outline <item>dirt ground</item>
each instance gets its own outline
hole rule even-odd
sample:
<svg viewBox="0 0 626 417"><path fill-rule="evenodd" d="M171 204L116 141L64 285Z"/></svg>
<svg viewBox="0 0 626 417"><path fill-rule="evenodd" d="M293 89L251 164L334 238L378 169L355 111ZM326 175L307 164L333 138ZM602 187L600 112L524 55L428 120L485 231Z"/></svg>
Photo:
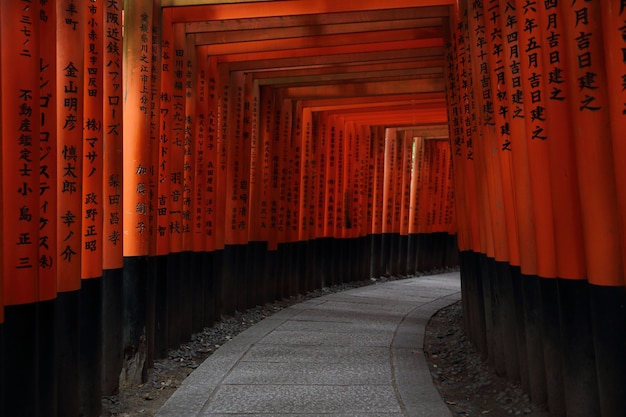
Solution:
<svg viewBox="0 0 626 417"><path fill-rule="evenodd" d="M482 361L464 334L461 301L441 310L432 317L427 326L424 344L424 350L434 383L454 415L475 417L482 416L498 417L505 416L550 417L549 413L542 407L530 402L529 398L518 385L498 376L492 368Z"/></svg>
<svg viewBox="0 0 626 417"><path fill-rule="evenodd" d="M426 329L424 351L435 384L454 416L473 416L506 417L511 416L550 417L543 408L533 405L519 387L497 376L480 358L464 335L460 302L441 310L432 317ZM292 299L252 310L224 320L214 327L192 337L190 342L171 352L166 359L157 361L146 383L126 389L115 396L103 398L103 417L137 417L154 416L161 407L190 373L222 344L227 342L239 332L286 306L303 300Z"/></svg>

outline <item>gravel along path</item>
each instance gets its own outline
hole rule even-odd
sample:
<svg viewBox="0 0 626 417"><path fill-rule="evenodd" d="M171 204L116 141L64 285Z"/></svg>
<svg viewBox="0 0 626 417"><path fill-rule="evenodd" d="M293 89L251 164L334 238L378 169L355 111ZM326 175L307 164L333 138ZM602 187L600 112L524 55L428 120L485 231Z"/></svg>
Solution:
<svg viewBox="0 0 626 417"><path fill-rule="evenodd" d="M550 415L544 408L530 402L529 398L518 385L498 376L492 368L481 359L465 336L463 322L461 302L457 302L435 313L426 327L424 346L425 356L435 384L454 416L476 417L481 416L498 417L503 416L549 417Z"/></svg>

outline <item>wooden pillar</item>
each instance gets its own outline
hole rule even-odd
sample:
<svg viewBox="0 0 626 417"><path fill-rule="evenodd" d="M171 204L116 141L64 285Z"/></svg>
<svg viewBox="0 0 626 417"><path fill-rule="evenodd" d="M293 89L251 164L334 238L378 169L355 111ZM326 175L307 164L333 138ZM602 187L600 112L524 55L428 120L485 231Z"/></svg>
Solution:
<svg viewBox="0 0 626 417"><path fill-rule="evenodd" d="M219 317L220 271L220 260L216 253L217 245L216 235L217 209L218 147L217 134L218 120L217 61L215 57L207 56L207 82L208 86L207 107L207 137L206 188L203 194L205 217L205 251L209 253L209 266L211 273L205 297L207 303L205 307L206 311L210 313L207 318L209 323Z"/></svg>
<svg viewBox="0 0 626 417"><path fill-rule="evenodd" d="M40 160L38 151L40 144L40 128L39 38L38 9L14 2L5 2L0 6L1 32L1 60L11 65L4 65L0 73L1 78L2 162L2 221L3 253L2 275L6 345L3 351L3 371L5 384L3 388L4 412L8 415L34 415L38 414L37 345L37 302L39 297L38 282L39 200L39 180Z"/></svg>
<svg viewBox="0 0 626 417"><path fill-rule="evenodd" d="M362 242L360 246L360 260L359 279L365 280L371 278L371 220L373 196L372 190L373 182L373 167L371 149L373 144L372 141L371 129L367 125L357 124L357 142L360 166L360 171L359 210L358 214L359 218L358 227L359 238Z"/></svg>
<svg viewBox="0 0 626 417"><path fill-rule="evenodd" d="M292 134L290 158L289 180L290 188L290 207L291 215L289 228L290 242L293 248L293 257L291 295L295 296L306 293L306 270L304 269L306 253L305 248L305 241L300 239L302 218L303 214L300 209L300 201L302 190L302 184L301 177L303 168L302 163L303 143L304 137L303 114L303 109L302 102L298 101L292 101L293 114L292 125Z"/></svg>
<svg viewBox="0 0 626 417"><path fill-rule="evenodd" d="M151 36L153 4L151 0L124 1L124 26L123 65L124 115L123 131L124 143L123 168L123 219L124 273L123 285L125 318L123 340L124 356L124 366L120 380L122 385L142 382L142 373L146 355L146 336L145 329L146 321L147 259L149 252L149 213L150 205L149 184L152 165L150 148L151 96L152 45Z"/></svg>
<svg viewBox="0 0 626 417"><path fill-rule="evenodd" d="M248 231L248 219L249 149L249 140L243 137L244 98L245 81L242 73L234 73L227 75L224 81L227 85L229 93L228 98L224 103L227 107L228 115L224 129L227 151L225 164L226 168L225 211L226 220L224 224L225 232L225 255L229 261L230 274L223 276L231 290L229 293L225 293L225 297L232 299L233 305L237 311L243 311L246 307L247 292L244 266L241 260L246 259L246 247Z"/></svg>
<svg viewBox="0 0 626 417"><path fill-rule="evenodd" d="M181 282L181 292L182 342L189 341L194 330L193 304L200 304L195 300L194 284L198 276L198 269L200 262L194 253L192 227L192 197L195 179L194 171L196 138L193 131L196 121L195 95L196 91L195 81L196 63L196 52L194 35L185 35L184 26L179 24L176 29L176 48L179 49L178 32L183 32L180 36L180 46L183 50L182 85L182 102L184 103L182 145L183 156L182 175L182 191L181 196L182 204L181 223L182 233L181 274L179 278Z"/></svg>
<svg viewBox="0 0 626 417"><path fill-rule="evenodd" d="M230 240L226 233L228 226L229 215L227 211L227 201L220 201L220 196L226 195L228 170L233 168L228 166L228 150L229 146L228 135L228 121L229 103L231 99L231 94L226 67L217 65L215 74L217 82L216 86L217 100L217 183L215 204L216 208L215 228L216 238L216 249L221 251L220 284L220 310L222 314L231 315L235 312L235 303L233 299L233 293L232 268L233 264L230 249L226 248Z"/></svg>
<svg viewBox="0 0 626 417"><path fill-rule="evenodd" d="M79 291L81 287L82 204L83 134L84 120L83 116L85 67L83 60L86 8L84 4L70 0L57 2L57 121L58 149L57 160L59 197L57 206L60 222L57 233L58 254L57 259L58 271L57 338L58 378L59 387L64 386L58 392L58 413L68 415L77 413L79 408L79 335L75 330L79 325Z"/></svg>
<svg viewBox="0 0 626 417"><path fill-rule="evenodd" d="M408 252L410 215L411 179L411 175L413 168L413 143L410 131L400 132L399 138L402 150L402 180L400 192L401 201L400 214L400 239L399 262L399 274L403 276L412 275L415 269L409 266L408 260L411 259Z"/></svg>
<svg viewBox="0 0 626 417"><path fill-rule="evenodd" d="M273 95L269 93L269 89L259 89L258 107L259 115L259 136L260 168L258 179L258 186L251 185L251 226L254 222L253 218L257 212L258 220L257 227L253 227L256 236L248 240L264 242L265 252L263 256L264 261L262 290L264 303L275 299L275 287L274 264L276 255L275 232L275 202L273 198L277 178L274 173L275 166L273 157L275 150L273 132L274 134L275 104ZM258 201L254 196L258 195Z"/></svg>
<svg viewBox="0 0 626 417"><path fill-rule="evenodd" d="M261 180L264 169L262 157L262 145L260 141L260 90L252 75L247 74L245 78L243 119L242 134L247 147L246 151L247 155L246 159L248 176L247 185L247 190L242 190L242 199L241 204L247 204L245 212L240 214L245 218L247 226L244 239L246 243L246 262L245 275L248 289L246 305L251 306L264 304L264 293L263 289L266 247L266 242L261 236L258 217L260 202L254 198L260 198L262 188Z"/></svg>
<svg viewBox="0 0 626 417"><path fill-rule="evenodd" d="M277 107L276 112L277 122L275 128L275 137L276 153L274 157L275 161L275 169L274 173L277 177L276 197L277 221L277 269L277 275L279 282L279 298L288 298L290 294L290 286L292 278L292 246L290 242L290 223L291 209L289 192L290 188L289 175L291 146L293 131L293 104L291 100L283 97L281 93L276 93Z"/></svg>
<svg viewBox="0 0 626 417"><path fill-rule="evenodd" d="M375 127L372 130L372 146L370 152L370 159L373 164L372 184L374 184L372 191L371 235L373 236L372 249L372 277L377 278L382 277L385 273L383 266L382 253L382 242L384 218L383 210L384 204L385 182L385 137L385 133L383 128Z"/></svg>
<svg viewBox="0 0 626 417"><path fill-rule="evenodd" d="M298 239L304 247L303 257L299 261L303 264L301 269L303 276L303 287L299 290L304 293L314 290L316 287L315 283L316 267L316 256L314 243L314 200L315 186L314 181L316 177L316 166L312 112L310 108L304 108L301 114L302 148L300 163L301 170L299 178L300 190L298 201L299 208L298 231Z"/></svg>
<svg viewBox="0 0 626 417"><path fill-rule="evenodd" d="M123 94L122 79L123 73L122 16L123 0L106 1L103 24L103 30L105 34L101 40L103 44L103 80L102 91L104 106L102 126L103 132L103 184L102 205L103 235L102 250L104 275L103 280L102 318L103 324L102 364L103 368L102 383L103 395L112 395L117 391L120 371L122 367L123 311L123 234L122 193L123 163L122 159L123 141Z"/></svg>
<svg viewBox="0 0 626 417"><path fill-rule="evenodd" d="M336 283L344 283L346 278L345 266L347 256L345 252L344 225L344 203L345 181L344 173L345 159L345 151L344 146L346 133L345 124L345 119L338 115L334 117L334 141L331 129L331 152L334 151L334 161L331 158L331 164L334 162L334 176L333 180L334 196L334 215L332 229L332 235L335 249L333 259L333 268L335 271L335 277Z"/></svg>
<svg viewBox="0 0 626 417"><path fill-rule="evenodd" d="M57 291L57 266L55 261L58 250L56 235L58 214L57 209L57 177L56 156L58 152L57 143L57 117L56 82L57 78L56 57L56 4L49 2L40 5L39 17L40 61L39 69L40 75L40 148L39 152L40 168L40 192L39 269L39 301L38 311L39 383L50 388L40 392L39 400L40 404L39 408L42 413L50 412L55 414L57 406L57 385L55 345L55 319Z"/></svg>
<svg viewBox="0 0 626 417"><path fill-rule="evenodd" d="M327 114L317 113L318 121L318 131L316 144L317 150L316 155L318 172L316 209L316 238L319 241L318 252L320 259L321 271L321 283L322 287L332 285L332 280L330 275L328 266L330 254L328 250L330 246L330 237L327 233L327 210L328 206L326 197L328 192L328 187L327 183L328 179L329 151L329 138L328 133L329 129L328 118Z"/></svg>
<svg viewBox="0 0 626 417"><path fill-rule="evenodd" d="M193 315L194 329L195 333L209 324L207 305L207 292L211 275L209 257L205 250L206 220L206 211L208 203L204 197L207 184L208 140L208 81L209 77L208 70L208 58L201 47L197 47L196 54L196 74L195 83L196 89L195 100L196 118L193 131L196 141L194 155L194 175L195 179L191 197L192 208L191 213L192 225L193 251L199 262L197 276L194 282L194 310Z"/></svg>
<svg viewBox="0 0 626 417"><path fill-rule="evenodd" d="M619 353L626 344L626 309L622 306L626 305L626 261L626 169L619 156L626 154L626 145L621 133L626 119L626 58L624 54L626 50L626 37L624 21L626 9L622 1L619 8L617 3L602 4L602 22L605 56L605 67L607 75L607 85L611 92L608 97L609 105L615 177L621 241L621 256L624 269L622 273L624 280L620 286L617 282L592 288L598 291L594 310L595 324L594 333L600 395L600 407L602 412L608 415L618 415L625 412L625 406L619 393L626 387L626 358Z"/></svg>
<svg viewBox="0 0 626 417"><path fill-rule="evenodd" d="M604 414L603 406L614 409L617 399L610 386L611 382L600 381L600 377L611 375L614 371L606 369L615 366L604 361L611 357L620 360L600 341L603 333L615 331L606 329L606 319L601 318L607 302L595 291L596 287L622 287L624 273L620 237L616 231L620 230L612 142L609 138L614 134L620 136L621 132L612 130L609 97L617 86L607 84L607 63L603 40L602 1L591 1L583 3L560 4L566 49L566 64L570 71L566 77L564 91L568 96L572 122L574 126L571 144L574 148L579 185L587 279L590 286L564 287L562 306L571 308L565 318L565 345L569 346L575 336L578 341L576 348L567 350L565 372L566 408L568 415ZM591 310L572 308L577 299L581 301L591 295ZM608 380L618 381L613 374ZM603 394L591 388L597 386Z"/></svg>
<svg viewBox="0 0 626 417"><path fill-rule="evenodd" d="M103 29L104 1L93 1L86 7L84 39L84 86L82 91L84 103L83 120L83 145L82 191L81 270L80 323L80 414L87 416L99 416L101 411L102 383L102 312L101 308L102 298L103 254L103 220L102 215L103 199L103 113L104 109L103 82L104 63L103 59L104 45L101 41L104 35Z"/></svg>

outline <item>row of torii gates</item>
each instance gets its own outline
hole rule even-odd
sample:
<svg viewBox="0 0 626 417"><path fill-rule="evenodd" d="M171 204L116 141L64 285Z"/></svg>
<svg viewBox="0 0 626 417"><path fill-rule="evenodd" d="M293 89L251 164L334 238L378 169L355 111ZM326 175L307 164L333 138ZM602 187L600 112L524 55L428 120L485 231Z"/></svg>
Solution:
<svg viewBox="0 0 626 417"><path fill-rule="evenodd" d="M145 379L153 361L223 315L329 285L387 275L406 275L460 264L467 335L499 373L518 381L536 403L545 403L554 416L625 416L626 376L626 283L623 263L626 247L626 150L626 5L623 1L443 0L356 0L257 0L248 2L185 0L4 0L0 5L0 112L1 134L0 416L100 416L102 396Z"/></svg>

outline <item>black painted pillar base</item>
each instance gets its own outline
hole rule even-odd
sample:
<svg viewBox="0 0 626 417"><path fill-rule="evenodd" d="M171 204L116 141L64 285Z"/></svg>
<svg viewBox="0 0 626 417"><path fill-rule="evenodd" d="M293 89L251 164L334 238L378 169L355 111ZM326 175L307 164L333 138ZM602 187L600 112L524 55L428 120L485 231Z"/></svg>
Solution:
<svg viewBox="0 0 626 417"><path fill-rule="evenodd" d="M295 243L294 242L296 255L295 259L294 268L295 278L297 282L298 294L306 294L308 290L308 285L309 281L308 277L309 269L308 271L309 264L308 241L299 241Z"/></svg>
<svg viewBox="0 0 626 417"><path fill-rule="evenodd" d="M427 234L420 233L415 235L415 252L416 272L423 272L428 270L428 258L429 248L427 242ZM473 257L475 253L468 251L467 253L469 257Z"/></svg>
<svg viewBox="0 0 626 417"><path fill-rule="evenodd" d="M381 276L385 276L390 277L393 271L391 259L392 247L393 235L389 233L383 233L381 236Z"/></svg>
<svg viewBox="0 0 626 417"><path fill-rule="evenodd" d="M147 257L124 257L123 284L123 306L124 310L123 331L123 365L120 379L122 384L137 384L145 382L146 374L145 362L147 351L146 342L147 280L148 266Z"/></svg>
<svg viewBox="0 0 626 417"><path fill-rule="evenodd" d="M215 320L219 321L221 314L223 306L222 293L222 289L224 270L224 249L213 251L213 287L215 314Z"/></svg>
<svg viewBox="0 0 626 417"><path fill-rule="evenodd" d="M332 238L317 238L318 250L318 255L321 284L322 287L326 287L332 285L332 271L331 273L332 260L331 256L332 252Z"/></svg>
<svg viewBox="0 0 626 417"><path fill-rule="evenodd" d="M530 392L527 340L526 337L524 303L524 293L522 287L522 279L521 268L512 265L511 269L514 295L513 299L515 307L516 332L518 353L519 373L519 379L521 387L526 393Z"/></svg>
<svg viewBox="0 0 626 417"><path fill-rule="evenodd" d="M196 268L194 264L193 252L188 251L180 253L181 265L179 280L181 284L180 288L181 292L180 304L181 308L181 343L185 343L189 341L193 332L193 301L194 297L193 290L194 273L196 273Z"/></svg>
<svg viewBox="0 0 626 417"><path fill-rule="evenodd" d="M446 266L451 268L459 266L459 254L458 243L456 234L448 234L447 241L447 249L446 253L447 257L446 260Z"/></svg>
<svg viewBox="0 0 626 417"><path fill-rule="evenodd" d="M388 268L387 268L389 276L399 276L400 264L399 266L400 254L400 237L399 233L390 234L390 240L389 257Z"/></svg>
<svg viewBox="0 0 626 417"><path fill-rule="evenodd" d="M211 327L215 322L218 316L216 305L217 305L217 298L215 282L216 278L214 268L214 252L202 252L202 278L204 282L204 321L204 326Z"/></svg>
<svg viewBox="0 0 626 417"><path fill-rule="evenodd" d="M3 391L3 400L4 412L7 417L25 417L38 415L38 403L39 389L37 375L37 358L38 354L37 333L37 304L28 304L5 307L5 315L4 334L5 342L2 361L4 378Z"/></svg>
<svg viewBox="0 0 626 417"><path fill-rule="evenodd" d="M541 337L543 341L547 396L547 405L551 415L555 417L565 417L565 404L563 380L562 355L563 346L562 345L560 323L561 323L559 302L558 283L558 279L544 279L539 281L541 298L542 318L542 332Z"/></svg>
<svg viewBox="0 0 626 417"><path fill-rule="evenodd" d="M488 270L486 266L489 260L485 254L478 254L478 256L475 260L475 269L477 272L475 284L475 288L477 300L475 313L476 321L475 326L476 336L475 340L476 346L479 351L483 360L487 358L488 351L487 347L486 330L486 317L485 292L484 287L489 284L489 279ZM432 244L432 235L426 235ZM430 254L432 257L432 252Z"/></svg>
<svg viewBox="0 0 626 417"><path fill-rule="evenodd" d="M464 251L460 253L460 276L461 280L460 284L461 288L461 301L463 322L463 326L469 340L471 341L473 336L471 332L470 321L469 321L471 285L475 272L472 268L472 264L471 262L473 253L470 251Z"/></svg>
<svg viewBox="0 0 626 417"><path fill-rule="evenodd" d="M79 414L80 404L80 381L79 362L80 358L79 351L80 347L79 330L80 291L58 293L56 315L56 327L57 377L58 392L57 401L57 408L58 416L73 416Z"/></svg>
<svg viewBox="0 0 626 417"><path fill-rule="evenodd" d="M409 234L407 238L407 257L406 261L407 267L407 275L414 275L417 271L417 234Z"/></svg>
<svg viewBox="0 0 626 417"><path fill-rule="evenodd" d="M236 311L243 312L248 308L247 300L248 298L248 292L252 292L254 290L247 287L246 271L245 264L247 257L247 245L239 244L237 245L233 245L234 255L233 259L234 263L233 267L234 275L230 277L226 277L234 281L234 295Z"/></svg>
<svg viewBox="0 0 626 417"><path fill-rule="evenodd" d="M102 393L106 396L114 395L118 392L119 378L123 363L123 347L122 343L123 337L123 269L106 270L103 271L102 316Z"/></svg>
<svg viewBox="0 0 626 417"><path fill-rule="evenodd" d="M482 287L485 275L481 269L481 259L484 255L468 251L464 253L465 260L463 265L462 282L462 290L464 325L469 339L480 353L485 357L486 345L485 316L484 296Z"/></svg>
<svg viewBox="0 0 626 417"><path fill-rule="evenodd" d="M431 259L432 253L432 244L431 240L432 236L429 234L423 233L418 234L417 255L417 270L421 272L425 272L432 269Z"/></svg>
<svg viewBox="0 0 626 417"><path fill-rule="evenodd" d="M408 257L409 239L408 235L399 235L398 240L398 254L397 258L398 268L398 276L405 276L409 275Z"/></svg>
<svg viewBox="0 0 626 417"><path fill-rule="evenodd" d="M157 256L149 256L147 260L146 291L146 359L145 366L147 370L154 368L154 362L156 358L156 329L157 289L158 265Z"/></svg>
<svg viewBox="0 0 626 417"><path fill-rule="evenodd" d="M45 416L57 416L57 392L58 388L56 371L57 367L56 361L55 334L56 299L51 300L42 301L37 304L38 316L38 349L39 353L38 360L39 395L38 400L39 404L38 406L40 415ZM4 369L1 363L0 364L0 369Z"/></svg>
<svg viewBox="0 0 626 417"><path fill-rule="evenodd" d="M264 303L263 287L264 269L264 259L263 255L265 251L264 242L249 242L247 246L245 268L245 278L247 293L246 304L249 306L263 305Z"/></svg>
<svg viewBox="0 0 626 417"><path fill-rule="evenodd" d="M494 367L498 375L506 375L506 370L503 337L503 321L501 315L502 306L501 305L498 283L499 278L497 274L498 268L496 259L491 259L487 266L489 278L489 290L492 324L491 344L489 348L489 354L490 360Z"/></svg>
<svg viewBox="0 0 626 417"><path fill-rule="evenodd" d="M562 350L564 392L566 411L568 417L600 416L599 398L597 389L598 385L596 373L596 361L593 341L590 308L590 301L588 284L586 280L574 280L560 279L558 284L562 339Z"/></svg>
<svg viewBox="0 0 626 417"><path fill-rule="evenodd" d="M523 307L525 323L528 372L529 395L532 401L538 404L547 404L547 392L543 343L542 334L542 322L543 320L541 302L540 283L540 278L535 275L522 275L521 279L524 305Z"/></svg>
<svg viewBox="0 0 626 417"><path fill-rule="evenodd" d="M80 395L80 415L86 417L99 417L102 409L102 312L101 308L102 300L102 278L83 279L80 294Z"/></svg>
<svg viewBox="0 0 626 417"><path fill-rule="evenodd" d="M170 349L179 347L182 337L182 292L181 273L182 253L169 253L167 256L167 290L166 294L167 300L166 304L167 308L167 345Z"/></svg>
<svg viewBox="0 0 626 417"><path fill-rule="evenodd" d="M512 381L520 381L520 368L518 348L518 340L517 335L518 331L517 324L516 303L514 286L512 272L513 267L503 262L497 262L497 277L501 309L500 312L502 320L502 336L506 374L507 378Z"/></svg>
<svg viewBox="0 0 626 417"><path fill-rule="evenodd" d="M204 310L205 306L205 291L204 287L205 283L203 260L203 252L193 252L190 254L192 267L191 272L192 286L191 290L192 308L192 333L196 333L201 332L205 324L204 320L205 316Z"/></svg>
<svg viewBox="0 0 626 417"><path fill-rule="evenodd" d="M371 247L371 256L370 273L371 277L375 278L379 278L383 275L382 262L382 235L378 234L369 235Z"/></svg>
<svg viewBox="0 0 626 417"><path fill-rule="evenodd" d="M495 278L494 274L495 268L495 259L485 256L481 256L479 260L482 279L482 288L483 298L482 302L484 306L484 329L485 335L484 340L485 346L481 356L489 362L493 367L495 364L495 359L496 355L495 351L496 341L496 317L494 317L494 305L493 282Z"/></svg>
<svg viewBox="0 0 626 417"><path fill-rule="evenodd" d="M320 239L309 240L309 249L312 253L310 255L311 266L310 269L310 277L311 281L308 289L312 291L316 289L322 288L323 276L321 251L320 246Z"/></svg>
<svg viewBox="0 0 626 417"><path fill-rule="evenodd" d="M360 259L359 280L367 280L371 278L370 270L371 260L371 236L361 236L359 239L361 243L359 252L360 254Z"/></svg>
<svg viewBox="0 0 626 417"><path fill-rule="evenodd" d="M156 360L167 357L168 345L168 304L169 300L167 282L168 275L167 270L168 256L165 255L151 257L150 265L154 265L154 274L150 274L154 282L154 356Z"/></svg>
<svg viewBox="0 0 626 417"><path fill-rule="evenodd" d="M330 279L330 285L338 285L342 283L344 278L342 275L342 263L344 255L343 253L343 249L341 245L341 239L335 238L330 238L330 247L331 249L327 259L329 267Z"/></svg>
<svg viewBox="0 0 626 417"><path fill-rule="evenodd" d="M233 245L226 245L223 250L222 267L222 273L220 277L221 287L220 297L221 305L220 314L224 316L234 316L237 306L237 298L235 280L237 272L237 259L236 247Z"/></svg>
<svg viewBox="0 0 626 417"><path fill-rule="evenodd" d="M591 301L591 318L596 356L596 365L599 387L599 396L601 415L611 417L626 416L626 402L624 398L626 391L626 288L589 285L589 293Z"/></svg>
<svg viewBox="0 0 626 417"><path fill-rule="evenodd" d="M280 269L279 279L280 285L280 299L288 299L292 294L294 284L292 271L293 255L293 244L289 242L287 243L278 243L279 262L276 267Z"/></svg>
<svg viewBox="0 0 626 417"><path fill-rule="evenodd" d="M355 255L354 246L354 240L351 238L341 238L342 255L341 262L341 274L342 282L344 283L353 282L353 260Z"/></svg>
<svg viewBox="0 0 626 417"><path fill-rule="evenodd" d="M266 303L271 302L277 299L278 295L278 284L276 276L276 268L277 250L272 250L268 249L265 255L264 272L263 283L264 281L264 299Z"/></svg>
<svg viewBox="0 0 626 417"><path fill-rule="evenodd" d="M4 322L0 322L0 417L6 417L5 406L6 402L5 397L5 372L6 367L5 363L5 351ZM56 395L56 388L55 391L55 397Z"/></svg>

